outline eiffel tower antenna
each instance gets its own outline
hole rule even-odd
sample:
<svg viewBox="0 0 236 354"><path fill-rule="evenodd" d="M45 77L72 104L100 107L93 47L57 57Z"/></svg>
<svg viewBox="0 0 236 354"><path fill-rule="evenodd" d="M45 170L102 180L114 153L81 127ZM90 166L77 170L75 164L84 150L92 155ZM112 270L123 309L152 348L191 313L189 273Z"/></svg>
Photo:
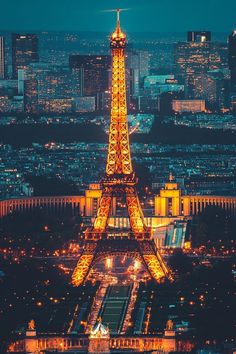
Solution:
<svg viewBox="0 0 236 354"><path fill-rule="evenodd" d="M118 9L116 10L117 14L117 27L120 26L120 9Z"/></svg>

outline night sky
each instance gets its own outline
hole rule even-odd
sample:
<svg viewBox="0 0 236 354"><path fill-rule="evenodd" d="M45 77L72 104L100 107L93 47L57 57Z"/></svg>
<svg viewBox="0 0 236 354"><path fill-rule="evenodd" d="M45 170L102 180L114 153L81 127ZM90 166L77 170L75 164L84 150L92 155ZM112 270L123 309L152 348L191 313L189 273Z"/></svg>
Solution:
<svg viewBox="0 0 236 354"><path fill-rule="evenodd" d="M114 26L114 15L101 11L118 7L130 9L126 13L122 14L122 22L125 29L130 32L182 32L187 30L202 29L210 30L218 32L228 32L236 27L236 0L125 0L16 0L0 0L1 4L0 21L0 30L49 30L102 31L106 32L111 30Z"/></svg>

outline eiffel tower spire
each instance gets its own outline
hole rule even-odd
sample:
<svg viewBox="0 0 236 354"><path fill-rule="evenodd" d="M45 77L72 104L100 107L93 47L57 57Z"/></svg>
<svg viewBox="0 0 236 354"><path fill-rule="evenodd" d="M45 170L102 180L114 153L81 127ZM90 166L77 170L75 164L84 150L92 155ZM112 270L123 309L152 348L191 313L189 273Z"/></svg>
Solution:
<svg viewBox="0 0 236 354"><path fill-rule="evenodd" d="M120 24L120 11L118 8L117 13L117 22L116 27L110 38L110 45L112 53L112 84L111 117L109 135L109 143L106 170L107 175L121 174L128 175L133 172L130 151L128 128L127 115L126 92L125 69L125 56L124 52L126 45L126 35L122 32Z"/></svg>

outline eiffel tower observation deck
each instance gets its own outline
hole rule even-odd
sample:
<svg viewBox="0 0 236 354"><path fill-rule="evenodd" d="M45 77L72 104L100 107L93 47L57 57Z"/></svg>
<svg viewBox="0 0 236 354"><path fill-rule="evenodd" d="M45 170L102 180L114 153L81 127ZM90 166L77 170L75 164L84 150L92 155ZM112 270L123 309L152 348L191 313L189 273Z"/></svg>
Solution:
<svg viewBox="0 0 236 354"><path fill-rule="evenodd" d="M153 278L159 282L166 278L172 279L171 273L162 258L155 245L152 234L152 230L146 226L144 218L136 188L137 184L137 180L132 164L130 148L127 115L125 65L126 34L122 31L120 21L120 11L118 8L117 13L116 27L110 38L110 46L112 54L112 79L111 102L111 109L108 150L105 175L101 182L102 188L102 195L96 217L93 226L86 230L84 236L84 247L72 277L72 282L74 286L79 286L86 278L91 268L101 257L105 257L113 255L126 255L139 259ZM111 231L108 223L114 197L117 198L124 198L127 209L130 222L130 229L123 238L124 230Z"/></svg>

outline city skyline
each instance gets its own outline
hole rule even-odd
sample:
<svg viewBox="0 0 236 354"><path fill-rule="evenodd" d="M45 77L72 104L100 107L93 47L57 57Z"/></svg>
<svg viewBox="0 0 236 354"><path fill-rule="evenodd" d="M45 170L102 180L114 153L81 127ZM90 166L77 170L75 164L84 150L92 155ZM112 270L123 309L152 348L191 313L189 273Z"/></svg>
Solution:
<svg viewBox="0 0 236 354"><path fill-rule="evenodd" d="M170 0L168 2L152 0L147 2L130 0L125 1L117 0L111 3L105 0L99 2L92 0L87 3L75 0L52 0L49 4L46 0L42 0L36 4L29 0L22 0L19 7L16 0L9 0L2 5L2 10L0 16L1 26L0 30L10 30L15 31L19 30L32 31L48 30L89 31L108 32L112 30L112 25L114 17L108 11L113 8L125 8L128 10L122 14L123 27L128 32L184 32L188 30L209 30L217 32L228 32L236 27L236 22L234 14L236 10L236 4L234 0L218 1L209 0L205 1L201 0L196 3L185 0L176 1ZM142 23L142 31L139 24Z"/></svg>
<svg viewBox="0 0 236 354"><path fill-rule="evenodd" d="M150 0L145 3L141 0L113 1L116 10L105 10L109 1L83 3L79 0L50 0L48 5L45 0L33 4L27 0L21 1L19 9L8 10L16 1L10 0L3 8L11 19L9 31L0 31L0 315L3 325L0 329L0 353L44 354L61 353L74 354L157 353L236 354L235 286L236 280L236 32L232 27L223 35L207 25L226 28L233 18L233 3L217 1L198 2L199 11L185 0L167 2ZM160 26L183 28L184 36L174 32L164 35L145 32L146 28L154 28L159 21ZM66 25L81 27L85 32L55 31L46 29L49 17L53 26ZM14 30L13 20L16 26L42 25L42 30ZM97 32L85 31L92 25ZM156 10L162 11L162 23ZM144 31L135 35L134 28ZM128 10L120 15L120 8ZM171 14L166 21L165 13Z"/></svg>

